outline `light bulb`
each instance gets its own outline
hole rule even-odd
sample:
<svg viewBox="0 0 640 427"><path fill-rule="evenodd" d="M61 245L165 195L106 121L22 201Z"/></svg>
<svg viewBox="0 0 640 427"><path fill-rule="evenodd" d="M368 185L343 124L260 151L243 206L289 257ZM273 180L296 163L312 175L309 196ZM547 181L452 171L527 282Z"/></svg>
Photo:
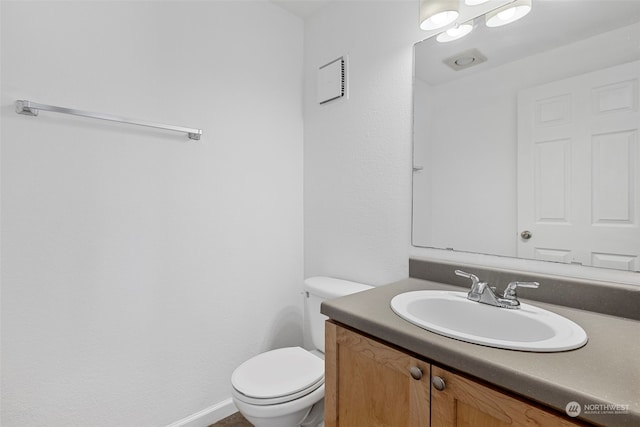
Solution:
<svg viewBox="0 0 640 427"><path fill-rule="evenodd" d="M420 0L420 28L423 30L433 30L445 27L454 22L459 17L459 0Z"/></svg>
<svg viewBox="0 0 640 427"><path fill-rule="evenodd" d="M532 0L516 0L514 2L490 12L485 15L486 25L489 27L497 27L511 23L525 16L531 11L532 5Z"/></svg>
<svg viewBox="0 0 640 427"><path fill-rule="evenodd" d="M459 39L465 36L470 33L473 29L473 24L469 22L467 23L461 24L449 29L444 32L439 34L435 39L439 42L447 42Z"/></svg>
<svg viewBox="0 0 640 427"><path fill-rule="evenodd" d="M459 14L457 11L444 11L433 16L426 20L422 23L421 28L425 30L429 30L441 28L456 20Z"/></svg>
<svg viewBox="0 0 640 427"><path fill-rule="evenodd" d="M506 21L510 20L514 17L516 12L516 7L512 7L500 12L497 14L498 18L504 21Z"/></svg>

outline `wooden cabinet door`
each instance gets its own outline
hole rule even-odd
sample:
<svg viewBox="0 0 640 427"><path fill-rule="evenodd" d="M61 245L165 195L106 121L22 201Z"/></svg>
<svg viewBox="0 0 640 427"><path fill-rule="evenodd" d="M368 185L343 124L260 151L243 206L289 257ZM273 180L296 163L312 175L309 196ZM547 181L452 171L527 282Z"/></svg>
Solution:
<svg viewBox="0 0 640 427"><path fill-rule="evenodd" d="M431 369L434 382L431 393L431 427L492 427L515 426L541 426L548 427L583 426L588 425L533 405L517 398L471 380L452 373L436 366L432 365ZM438 390L435 386L437 376L444 381L444 390Z"/></svg>
<svg viewBox="0 0 640 427"><path fill-rule="evenodd" d="M325 427L425 427L429 425L430 365L425 362L401 352L382 343L341 327L329 321L326 325L325 372ZM412 378L412 372L421 379Z"/></svg>

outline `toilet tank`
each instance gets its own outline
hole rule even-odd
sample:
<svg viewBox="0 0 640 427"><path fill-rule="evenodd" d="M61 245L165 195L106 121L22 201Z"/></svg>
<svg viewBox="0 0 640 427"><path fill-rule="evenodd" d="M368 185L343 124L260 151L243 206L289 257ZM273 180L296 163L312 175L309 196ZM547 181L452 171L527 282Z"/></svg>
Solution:
<svg viewBox="0 0 640 427"><path fill-rule="evenodd" d="M324 353L325 349L325 321L329 318L320 312L320 306L323 301L363 291L372 288L372 286L335 278L318 276L309 278L304 281L304 290L306 294L307 312L307 320L312 340L314 347Z"/></svg>

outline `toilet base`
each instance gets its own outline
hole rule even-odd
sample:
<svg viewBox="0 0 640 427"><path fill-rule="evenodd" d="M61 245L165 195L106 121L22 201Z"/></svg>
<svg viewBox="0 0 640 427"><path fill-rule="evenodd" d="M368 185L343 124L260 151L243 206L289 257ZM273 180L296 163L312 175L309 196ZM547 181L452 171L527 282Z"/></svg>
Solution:
<svg viewBox="0 0 640 427"><path fill-rule="evenodd" d="M256 427L299 427L301 423L307 416L311 409L305 409L292 414L288 414L277 418L261 418L249 415L243 414L246 419Z"/></svg>
<svg viewBox="0 0 640 427"><path fill-rule="evenodd" d="M232 393L232 398L236 407L246 419L257 427L300 427L301 425L307 427L316 427L323 419L323 409L318 413L317 408L308 421L312 423L311 425L304 422L314 407L321 405L323 406L324 388L324 384L309 394L293 401L275 405L268 405L264 406L249 404L241 400L235 390Z"/></svg>
<svg viewBox="0 0 640 427"><path fill-rule="evenodd" d="M315 404L314 404L309 413L301 423L300 427L324 427L324 398Z"/></svg>

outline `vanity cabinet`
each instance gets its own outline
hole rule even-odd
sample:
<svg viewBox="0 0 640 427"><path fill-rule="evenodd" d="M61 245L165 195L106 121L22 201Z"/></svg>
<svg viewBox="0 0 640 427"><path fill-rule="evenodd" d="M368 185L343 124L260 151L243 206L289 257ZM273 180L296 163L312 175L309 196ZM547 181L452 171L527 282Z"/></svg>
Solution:
<svg viewBox="0 0 640 427"><path fill-rule="evenodd" d="M325 427L332 427L451 427L456 426L479 427L530 426L558 427L587 425L490 386L446 370L384 343L329 321L326 324L325 372Z"/></svg>
<svg viewBox="0 0 640 427"><path fill-rule="evenodd" d="M326 338L325 351L325 427L423 427L429 425L430 367L428 363L404 353L387 345L327 321L325 329Z"/></svg>
<svg viewBox="0 0 640 427"><path fill-rule="evenodd" d="M556 427L583 426L590 425L576 421L535 405L527 401L465 377L453 373L432 364L431 371L432 379L431 402L431 427L469 426L480 427L531 426ZM443 390L437 390L437 386L445 385Z"/></svg>

